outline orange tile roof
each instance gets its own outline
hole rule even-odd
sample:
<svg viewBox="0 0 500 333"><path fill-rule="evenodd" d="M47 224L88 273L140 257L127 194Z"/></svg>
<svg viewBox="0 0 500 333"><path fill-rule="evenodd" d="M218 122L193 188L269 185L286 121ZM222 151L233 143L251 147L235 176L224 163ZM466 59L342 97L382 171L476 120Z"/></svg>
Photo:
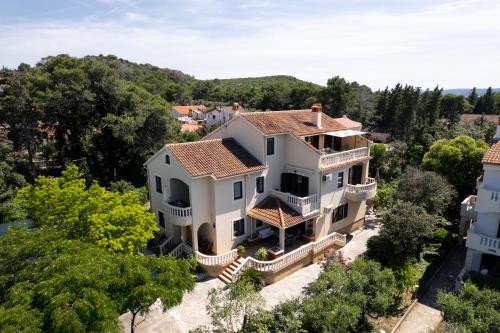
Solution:
<svg viewBox="0 0 500 333"><path fill-rule="evenodd" d="M336 118L332 118L336 121L347 128L347 129L360 128L362 127L362 124L358 122L352 120L346 116L342 116L344 117Z"/></svg>
<svg viewBox="0 0 500 333"><path fill-rule="evenodd" d="M311 123L311 109L305 109L303 110L271 111L261 112L250 112L241 114L241 117L243 117L255 126L265 134L273 134L289 132L297 136L310 135L327 132L348 129L336 120L322 113L322 126L320 129Z"/></svg>
<svg viewBox="0 0 500 333"><path fill-rule="evenodd" d="M247 215L277 227L282 228L290 227L297 224L317 216L318 214L312 216L304 217L277 198L276 197L268 196L259 203L247 213Z"/></svg>
<svg viewBox="0 0 500 333"><path fill-rule="evenodd" d="M483 164L500 164L500 141L491 146L485 154L482 161Z"/></svg>
<svg viewBox="0 0 500 333"><path fill-rule="evenodd" d="M172 108L178 113L184 115L190 115L191 111L196 110L204 111L207 108L203 105L189 105L187 106L173 106Z"/></svg>
<svg viewBox="0 0 500 333"><path fill-rule="evenodd" d="M202 127L200 124L194 123L186 123L181 125L181 132L194 132L198 130Z"/></svg>
<svg viewBox="0 0 500 333"><path fill-rule="evenodd" d="M166 148L170 150L175 157L187 172L194 177L206 175L213 175L216 179L263 170L266 167L261 163L246 150L233 138L217 139L183 143L167 144Z"/></svg>

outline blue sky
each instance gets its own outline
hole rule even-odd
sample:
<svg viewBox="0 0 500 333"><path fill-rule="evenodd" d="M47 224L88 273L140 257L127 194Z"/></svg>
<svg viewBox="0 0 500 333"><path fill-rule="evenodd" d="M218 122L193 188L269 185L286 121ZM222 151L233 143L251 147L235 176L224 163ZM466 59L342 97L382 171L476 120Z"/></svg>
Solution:
<svg viewBox="0 0 500 333"><path fill-rule="evenodd" d="M15 67L21 62L34 64L44 56L65 53L76 56L91 54L112 54L137 62L178 69L202 79L286 74L321 84L333 75L340 75L349 80L366 84L376 89L402 82L424 87L433 87L438 84L446 88L500 86L500 2L491 0L446 0L442 1L418 0L401 1L385 0L348 0L272 1L260 0L238 1L195 0L175 1L137 0L92 0L20 1L0 0L0 66Z"/></svg>

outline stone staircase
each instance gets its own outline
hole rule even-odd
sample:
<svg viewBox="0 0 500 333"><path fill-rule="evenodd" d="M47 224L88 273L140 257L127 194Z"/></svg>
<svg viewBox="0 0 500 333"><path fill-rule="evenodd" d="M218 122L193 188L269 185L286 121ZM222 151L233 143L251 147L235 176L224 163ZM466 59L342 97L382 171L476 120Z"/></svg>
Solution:
<svg viewBox="0 0 500 333"><path fill-rule="evenodd" d="M228 284L232 282L232 278L233 274L238 266L243 262L244 258L240 257L239 257L227 267L224 270L218 277L221 280L226 284Z"/></svg>

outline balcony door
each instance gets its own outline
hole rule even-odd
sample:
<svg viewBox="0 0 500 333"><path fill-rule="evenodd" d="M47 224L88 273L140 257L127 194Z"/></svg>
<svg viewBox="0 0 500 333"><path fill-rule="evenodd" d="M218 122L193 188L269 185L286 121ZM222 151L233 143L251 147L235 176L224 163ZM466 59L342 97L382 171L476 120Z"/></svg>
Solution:
<svg viewBox="0 0 500 333"><path fill-rule="evenodd" d="M297 174L291 173L281 173L281 192L290 193L299 197L305 197L309 195L309 190L308 192L309 184L309 178Z"/></svg>
<svg viewBox="0 0 500 333"><path fill-rule="evenodd" d="M356 185L361 184L362 180L362 172L363 166L361 165L353 165L349 170L349 184Z"/></svg>

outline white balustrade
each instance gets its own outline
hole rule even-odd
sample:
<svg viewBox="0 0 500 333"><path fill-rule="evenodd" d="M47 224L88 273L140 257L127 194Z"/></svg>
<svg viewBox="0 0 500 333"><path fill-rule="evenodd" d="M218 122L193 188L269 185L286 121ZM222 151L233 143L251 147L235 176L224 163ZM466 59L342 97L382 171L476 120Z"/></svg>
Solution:
<svg viewBox="0 0 500 333"><path fill-rule="evenodd" d="M467 218L472 219L470 218L475 218L475 211L476 201L477 197L474 195L469 195L467 198L462 201L461 206L461 212L460 214L462 218Z"/></svg>
<svg viewBox="0 0 500 333"><path fill-rule="evenodd" d="M491 253L499 255L500 253L500 238L487 236L479 233L476 230L477 226L475 223L471 225L467 235L466 247L488 253Z"/></svg>
<svg viewBox="0 0 500 333"><path fill-rule="evenodd" d="M169 247L173 245L174 243L174 238L175 237L171 236L161 244L159 246L160 255L162 255L165 247Z"/></svg>
<svg viewBox="0 0 500 333"><path fill-rule="evenodd" d="M183 243L178 244L173 250L168 253L169 256L178 257L184 253L184 248Z"/></svg>
<svg viewBox="0 0 500 333"><path fill-rule="evenodd" d="M232 274L232 282L234 283L238 281L242 274L245 269L251 267L250 258L251 257L247 257L238 265Z"/></svg>
<svg viewBox="0 0 500 333"><path fill-rule="evenodd" d="M272 190L271 193L287 204L289 206L302 215L306 215L311 213L319 209L319 198L317 194L312 194L308 196L304 197L299 197L289 193L282 192L278 190Z"/></svg>
<svg viewBox="0 0 500 333"><path fill-rule="evenodd" d="M237 258L238 254L237 249L232 250L219 255L206 255L198 251L195 251L195 255L199 263L205 265L209 266L218 265L224 265L232 262Z"/></svg>
<svg viewBox="0 0 500 333"><path fill-rule="evenodd" d="M171 205L167 203L166 205L167 209L167 214L172 216L179 217L191 217L192 213L191 207L179 207Z"/></svg>
<svg viewBox="0 0 500 333"><path fill-rule="evenodd" d="M358 185L347 184L346 191L348 193L353 193L353 194L370 192L372 191L376 191L377 185L376 180L373 178L369 178L369 176L366 180L365 184L356 184Z"/></svg>
<svg viewBox="0 0 500 333"><path fill-rule="evenodd" d="M364 147L360 148L354 149L347 151L324 155L320 157L320 164L321 168L333 166L339 164L348 162L362 158L370 156L368 147Z"/></svg>

